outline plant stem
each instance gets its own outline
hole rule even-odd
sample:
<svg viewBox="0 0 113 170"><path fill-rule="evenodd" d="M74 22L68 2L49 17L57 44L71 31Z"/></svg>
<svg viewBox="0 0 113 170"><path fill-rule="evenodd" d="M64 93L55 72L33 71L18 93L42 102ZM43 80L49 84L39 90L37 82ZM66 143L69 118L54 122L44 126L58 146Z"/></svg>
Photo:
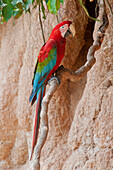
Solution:
<svg viewBox="0 0 113 170"><path fill-rule="evenodd" d="M45 39L43 27L41 16L40 4L41 2L39 0L39 17L40 25L42 33L42 36L44 44L45 44Z"/></svg>

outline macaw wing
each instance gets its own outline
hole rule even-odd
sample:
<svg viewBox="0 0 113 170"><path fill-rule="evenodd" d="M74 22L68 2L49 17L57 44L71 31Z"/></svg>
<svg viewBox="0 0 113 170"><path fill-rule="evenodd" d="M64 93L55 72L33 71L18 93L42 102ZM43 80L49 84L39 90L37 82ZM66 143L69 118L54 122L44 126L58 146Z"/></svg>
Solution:
<svg viewBox="0 0 113 170"><path fill-rule="evenodd" d="M34 73L33 82L33 88L29 101L31 102L33 98L46 79L48 75L53 68L56 64L57 58L57 47L56 42L52 39L48 41L42 48L39 53L38 59L36 64Z"/></svg>
<svg viewBox="0 0 113 170"><path fill-rule="evenodd" d="M38 58L35 65L34 73L32 81L32 86L34 81L34 80L37 68L38 64ZM44 47L46 44L46 42L42 47L40 51L40 52L43 51ZM39 54L40 54L40 53L39 52Z"/></svg>

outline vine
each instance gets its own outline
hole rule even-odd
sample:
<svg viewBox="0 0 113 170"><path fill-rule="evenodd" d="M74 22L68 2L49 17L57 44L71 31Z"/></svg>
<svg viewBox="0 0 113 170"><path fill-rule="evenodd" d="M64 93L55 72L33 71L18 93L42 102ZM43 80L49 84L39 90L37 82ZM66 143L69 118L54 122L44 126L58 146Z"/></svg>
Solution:
<svg viewBox="0 0 113 170"><path fill-rule="evenodd" d="M41 12L43 13L43 19L46 19L45 10L45 6L47 6L50 13L57 15L58 10L59 10L61 2L63 5L64 0L0 0L0 23L3 24L3 23L8 21L11 17L14 17L14 19L18 19L23 13L23 12L27 13L28 11L31 15L31 10L35 8L39 5L40 11ZM88 12L85 6L82 1L83 0L78 0L81 5L85 11L87 15L90 19L97 20L97 19L91 17Z"/></svg>
<svg viewBox="0 0 113 170"><path fill-rule="evenodd" d="M43 26L41 18L40 9L40 4L41 0L39 3L39 17L40 25L42 32L42 36L44 44L45 44L45 38L44 33Z"/></svg>

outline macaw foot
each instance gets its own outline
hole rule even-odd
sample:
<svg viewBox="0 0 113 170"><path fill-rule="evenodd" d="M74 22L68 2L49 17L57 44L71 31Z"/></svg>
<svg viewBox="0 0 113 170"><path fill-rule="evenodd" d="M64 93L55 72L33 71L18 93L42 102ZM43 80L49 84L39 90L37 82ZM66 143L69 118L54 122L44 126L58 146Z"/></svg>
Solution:
<svg viewBox="0 0 113 170"><path fill-rule="evenodd" d="M64 68L62 64L60 67L59 65L59 67L52 75L49 81L48 80L48 85L50 85L50 81L53 79L56 79L58 82L60 86L61 81L55 76L57 76L57 72L62 69Z"/></svg>
<svg viewBox="0 0 113 170"><path fill-rule="evenodd" d="M56 76L52 76L48 82L48 85L50 85L50 82L55 79L56 79L56 80L59 84L59 86L61 82L60 81Z"/></svg>

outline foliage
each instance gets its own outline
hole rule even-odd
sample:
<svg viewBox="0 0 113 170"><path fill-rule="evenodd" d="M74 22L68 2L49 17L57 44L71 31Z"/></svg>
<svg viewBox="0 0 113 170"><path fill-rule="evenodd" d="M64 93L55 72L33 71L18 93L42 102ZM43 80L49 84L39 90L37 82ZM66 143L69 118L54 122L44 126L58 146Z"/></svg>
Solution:
<svg viewBox="0 0 113 170"><path fill-rule="evenodd" d="M31 8L34 8L33 9L37 7L38 4L41 7L40 10L43 14L43 18L46 19L45 12L45 7L44 3L46 3L47 6L50 13L57 15L57 11L59 10L61 2L63 5L64 0L0 0L0 22L1 24L6 21L7 22L13 15L14 19L18 19L22 14L25 10L25 13L29 12L30 14ZM96 19L89 16L88 12L83 3L82 0L79 0L79 1L81 5L85 11L89 18L96 20ZM32 3L32 6L31 5Z"/></svg>
<svg viewBox="0 0 113 170"><path fill-rule="evenodd" d="M23 11L28 12L30 12L30 5L32 2L32 0L1 0L0 3L0 17L1 23L2 23L6 21L7 22L12 16L16 19L17 19L22 15Z"/></svg>
<svg viewBox="0 0 113 170"><path fill-rule="evenodd" d="M47 5L50 12L56 15L57 15L57 11L58 11L60 7L60 3L63 3L63 0L46 0Z"/></svg>
<svg viewBox="0 0 113 170"><path fill-rule="evenodd" d="M46 19L45 13L44 0L0 0L0 19L1 23L2 23L6 21L7 22L13 15L14 19L17 19L22 15L23 11L31 13L30 11L31 11L31 5L30 7L31 3L33 5L32 7L35 8L40 4L41 6L41 10L43 14L43 18ZM63 0L45 0L46 4L47 5L50 12L50 13L57 14L58 9L59 11L60 3L63 3Z"/></svg>

